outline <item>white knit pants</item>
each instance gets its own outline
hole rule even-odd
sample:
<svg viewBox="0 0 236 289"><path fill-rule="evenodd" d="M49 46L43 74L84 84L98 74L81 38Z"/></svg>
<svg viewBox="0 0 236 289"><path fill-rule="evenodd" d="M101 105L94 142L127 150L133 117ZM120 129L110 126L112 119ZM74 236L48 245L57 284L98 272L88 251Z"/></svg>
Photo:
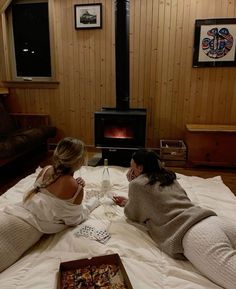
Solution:
<svg viewBox="0 0 236 289"><path fill-rule="evenodd" d="M205 276L223 288L230 289L236 289L236 224L220 217L216 216L212 216L205 219L198 223L188 230L183 239L184 256Z"/></svg>

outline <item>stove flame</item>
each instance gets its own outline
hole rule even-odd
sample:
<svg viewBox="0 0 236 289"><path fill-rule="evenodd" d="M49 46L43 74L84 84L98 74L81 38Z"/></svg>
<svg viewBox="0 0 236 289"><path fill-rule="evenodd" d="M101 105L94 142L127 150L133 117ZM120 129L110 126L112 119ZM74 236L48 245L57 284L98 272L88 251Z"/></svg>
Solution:
<svg viewBox="0 0 236 289"><path fill-rule="evenodd" d="M120 127L110 126L106 128L105 127L104 133L104 137L107 138L124 139L133 139L134 135L133 134L133 130L129 127Z"/></svg>

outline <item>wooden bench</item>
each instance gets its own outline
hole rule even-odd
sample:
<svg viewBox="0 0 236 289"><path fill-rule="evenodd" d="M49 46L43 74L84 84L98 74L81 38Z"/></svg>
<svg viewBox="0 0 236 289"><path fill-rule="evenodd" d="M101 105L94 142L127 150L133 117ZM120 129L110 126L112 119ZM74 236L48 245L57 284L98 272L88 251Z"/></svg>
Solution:
<svg viewBox="0 0 236 289"><path fill-rule="evenodd" d="M188 165L198 165L219 166L236 167L236 125L216 125L194 124L187 124L186 127L185 142L187 146L187 155Z"/></svg>

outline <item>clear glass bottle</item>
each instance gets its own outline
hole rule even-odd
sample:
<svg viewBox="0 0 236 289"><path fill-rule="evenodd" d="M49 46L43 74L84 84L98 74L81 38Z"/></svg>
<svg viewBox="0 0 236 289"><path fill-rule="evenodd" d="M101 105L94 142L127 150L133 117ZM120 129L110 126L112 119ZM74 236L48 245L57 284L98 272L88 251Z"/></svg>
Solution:
<svg viewBox="0 0 236 289"><path fill-rule="evenodd" d="M104 159L104 167L102 175L101 192L104 196L108 193L111 187L110 177L108 165L108 159Z"/></svg>

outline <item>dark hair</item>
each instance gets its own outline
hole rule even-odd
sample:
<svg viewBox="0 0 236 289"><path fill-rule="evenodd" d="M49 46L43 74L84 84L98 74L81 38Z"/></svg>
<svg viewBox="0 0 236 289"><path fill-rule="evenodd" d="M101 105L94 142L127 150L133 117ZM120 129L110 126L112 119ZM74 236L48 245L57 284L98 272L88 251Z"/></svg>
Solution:
<svg viewBox="0 0 236 289"><path fill-rule="evenodd" d="M154 151L145 149L141 149L137 151L132 155L132 158L137 165L142 165L143 167L142 174L146 174L148 178L149 179L148 184L152 185L156 183L156 182L160 182L160 186L166 186L171 185L176 178L176 177L175 173L169 170L165 169L162 165L158 155Z"/></svg>

